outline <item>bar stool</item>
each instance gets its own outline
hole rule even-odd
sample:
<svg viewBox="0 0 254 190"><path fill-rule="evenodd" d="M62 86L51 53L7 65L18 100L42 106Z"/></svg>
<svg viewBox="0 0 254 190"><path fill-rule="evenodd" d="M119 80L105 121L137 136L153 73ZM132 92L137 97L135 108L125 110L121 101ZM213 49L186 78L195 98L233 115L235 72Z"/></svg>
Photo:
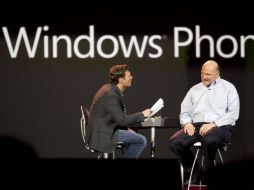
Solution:
<svg viewBox="0 0 254 190"><path fill-rule="evenodd" d="M202 146L201 142L195 142L193 146L197 149L194 160L192 165L191 172L189 178L187 189L188 190L190 190L192 177L195 165L197 162L197 161L199 154L200 150L202 147ZM224 164L223 158L221 152L226 152L227 150L227 148L228 144L225 144L222 148L218 148L218 150L217 150L221 163ZM181 181L182 183L182 189L184 189L184 169L182 165L180 164ZM207 185L202 185L200 180L200 184L198 184L196 185L200 187L198 188L201 190L201 188L206 186ZM204 157L202 154L201 162L201 166L203 166ZM216 158L214 161L214 165L216 165Z"/></svg>

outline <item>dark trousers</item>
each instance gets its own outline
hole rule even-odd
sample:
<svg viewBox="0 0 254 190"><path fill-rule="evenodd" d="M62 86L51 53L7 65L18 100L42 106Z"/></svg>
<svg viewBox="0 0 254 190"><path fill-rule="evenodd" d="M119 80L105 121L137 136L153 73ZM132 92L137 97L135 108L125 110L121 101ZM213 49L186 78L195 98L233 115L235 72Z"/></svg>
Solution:
<svg viewBox="0 0 254 190"><path fill-rule="evenodd" d="M217 150L222 147L227 143L231 142L232 138L232 127L234 126L224 126L212 128L206 135L202 136L199 135L199 131L201 126L206 123L200 122L202 123L193 123L194 127L196 128L194 136L190 136L184 132L183 128L170 137L169 141L170 145L170 149L175 153L179 161L183 166L184 168L188 170L192 165L194 160L194 156L192 151L191 148L194 143L200 141L202 145L204 158L203 169L204 172L207 172L210 168L214 166L214 160L216 156Z"/></svg>

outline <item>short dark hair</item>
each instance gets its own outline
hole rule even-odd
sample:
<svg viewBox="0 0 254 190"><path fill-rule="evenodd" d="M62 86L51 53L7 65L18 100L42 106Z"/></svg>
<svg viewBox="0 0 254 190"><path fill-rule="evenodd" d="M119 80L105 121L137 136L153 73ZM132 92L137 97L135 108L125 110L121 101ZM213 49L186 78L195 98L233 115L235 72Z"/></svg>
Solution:
<svg viewBox="0 0 254 190"><path fill-rule="evenodd" d="M121 65L115 65L110 68L109 72L109 76L111 84L118 84L119 82L119 78L124 78L125 74L125 72L129 70L129 66L127 64L123 64Z"/></svg>

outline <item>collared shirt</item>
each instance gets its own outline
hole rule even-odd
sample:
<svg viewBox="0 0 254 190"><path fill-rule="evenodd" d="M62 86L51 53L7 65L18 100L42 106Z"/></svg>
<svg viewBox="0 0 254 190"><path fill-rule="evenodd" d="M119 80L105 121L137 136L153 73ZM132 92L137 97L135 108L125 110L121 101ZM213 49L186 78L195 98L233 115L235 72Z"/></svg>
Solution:
<svg viewBox="0 0 254 190"><path fill-rule="evenodd" d="M183 125L189 122L193 123L200 122L215 122L216 126L220 127L224 125L235 125L235 121L239 118L239 114L240 106L239 97L236 89L233 84L227 81L222 79L219 77L208 87L203 84L202 82L194 86L189 90L181 104L180 122L182 126Z"/></svg>

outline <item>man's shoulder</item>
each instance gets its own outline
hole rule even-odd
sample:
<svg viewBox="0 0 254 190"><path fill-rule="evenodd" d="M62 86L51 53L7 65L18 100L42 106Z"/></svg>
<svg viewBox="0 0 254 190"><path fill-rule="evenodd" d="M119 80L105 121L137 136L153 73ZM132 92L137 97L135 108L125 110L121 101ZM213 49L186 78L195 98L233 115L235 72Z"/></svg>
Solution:
<svg viewBox="0 0 254 190"><path fill-rule="evenodd" d="M221 79L221 82L225 87L230 88L234 88L235 90L235 87L233 83L228 81L229 80Z"/></svg>
<svg viewBox="0 0 254 190"><path fill-rule="evenodd" d="M203 85L201 81L200 83L198 83L191 87L191 89L197 89L203 87Z"/></svg>
<svg viewBox="0 0 254 190"><path fill-rule="evenodd" d="M108 84L105 84L101 86L98 90L95 96L98 97L96 98L102 97L106 95L111 91L112 91L112 85Z"/></svg>
<svg viewBox="0 0 254 190"><path fill-rule="evenodd" d="M105 84L103 85L102 85L98 91L101 91L106 93L110 91L112 91L113 87L111 84Z"/></svg>
<svg viewBox="0 0 254 190"><path fill-rule="evenodd" d="M230 84L233 85L232 82L229 81L225 79L220 79L221 82L226 84Z"/></svg>
<svg viewBox="0 0 254 190"><path fill-rule="evenodd" d="M108 96L110 97L114 96L118 96L119 94L118 90L116 86L111 84L104 84L100 89L100 90L103 94L104 96Z"/></svg>
<svg viewBox="0 0 254 190"><path fill-rule="evenodd" d="M112 85L108 83L107 84L103 84L101 87L101 89L108 88L112 88Z"/></svg>

